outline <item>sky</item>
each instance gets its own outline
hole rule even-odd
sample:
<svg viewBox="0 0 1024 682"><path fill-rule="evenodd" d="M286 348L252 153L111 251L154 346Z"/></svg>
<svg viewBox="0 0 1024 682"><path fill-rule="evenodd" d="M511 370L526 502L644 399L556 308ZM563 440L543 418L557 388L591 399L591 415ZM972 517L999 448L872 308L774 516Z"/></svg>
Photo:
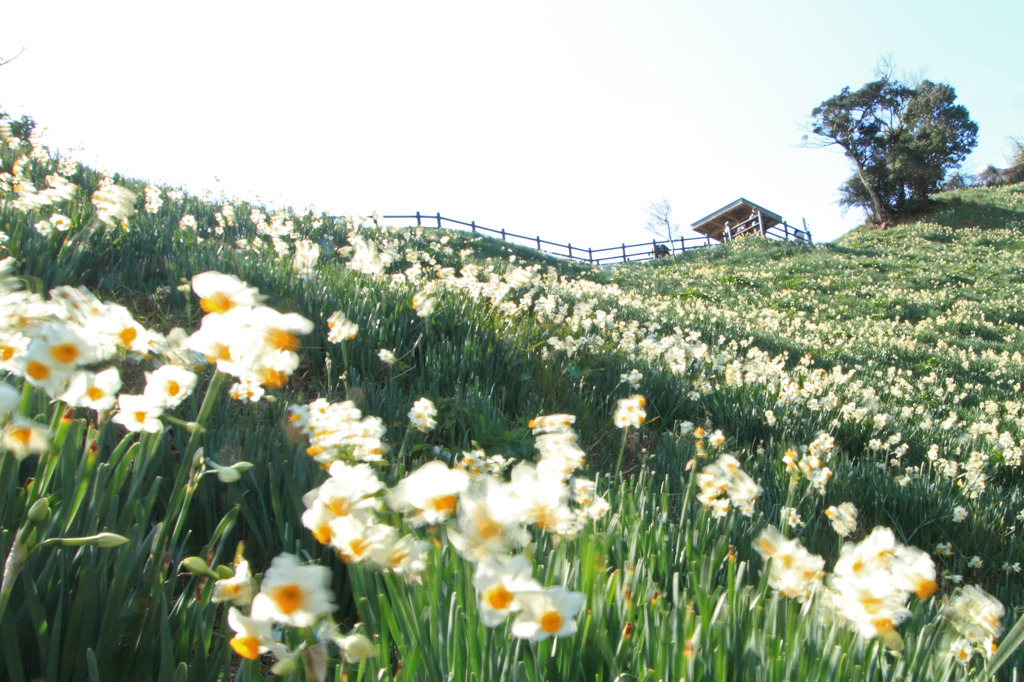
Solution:
<svg viewBox="0 0 1024 682"><path fill-rule="evenodd" d="M573 246L597 248L648 241L645 210L653 200L670 199L673 219L684 227L742 196L800 226L805 219L816 242L830 241L863 222L860 212L840 213L836 190L852 172L848 160L834 148L815 147L806 137L811 109L843 89L873 81L880 61L889 57L900 74L950 84L979 127L979 145L963 166L968 173L1007 164L1011 138L1024 138L1024 57L1017 32L1024 21L1024 4L1018 0L883 0L837 1L543 0L495 1L397 0L137 2L35 0L7 4L0 27L0 60L15 58L0 69L0 111L30 116L46 129L46 144L93 165L136 178L301 208L308 204L332 214L434 214Z"/></svg>

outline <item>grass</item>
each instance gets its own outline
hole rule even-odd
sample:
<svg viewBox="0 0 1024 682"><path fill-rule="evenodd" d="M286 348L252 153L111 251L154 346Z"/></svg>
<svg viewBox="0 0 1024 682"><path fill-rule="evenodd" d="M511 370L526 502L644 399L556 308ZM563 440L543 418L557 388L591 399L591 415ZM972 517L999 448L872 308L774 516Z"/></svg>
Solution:
<svg viewBox="0 0 1024 682"><path fill-rule="evenodd" d="M868 680L1012 678L1020 667L1023 544L1013 529L1021 522L1022 370L1024 359L1019 283L1024 267L1024 186L945 193L921 221L882 231L856 230L833 244L810 247L751 238L648 263L596 269L462 232L375 227L373 221L277 211L233 199L206 200L161 187L162 205L146 209L146 183L64 163L10 134L0 156L0 219L16 282L38 298L8 291L1 345L12 350L3 367L17 396L3 433L30 419L46 436L46 445L17 458L8 436L0 460L0 550L6 558L0 646L8 679L261 679L270 673L336 679L835 679ZM330 477L306 452L311 441L289 425L295 409L321 399L380 419L383 458L372 467L385 490L431 459L453 463L501 454L515 467L549 455L528 424L539 415L569 414L585 463L572 479L595 482L608 512L557 532L515 521L508 550L529 557L536 592L562 585L584 598L572 636L534 641L513 636L517 615L488 627L474 580L480 559L458 549L466 517L419 526L395 505L376 504L371 527L408 536L422 554L417 580L339 559L340 538L322 546L303 523L307 496ZM199 362L196 392L163 415L160 431L141 435L24 380L28 345L62 319L49 295L55 287L81 285L164 337L177 327L192 335L208 316L189 287L197 273L228 272L263 293L267 307L309 319L289 381L254 403L226 396L235 379ZM891 529L896 542L930 553L939 592L928 599L906 598L909 611L868 637L830 609L824 584L803 602L780 595L773 577L760 537L772 525L819 557L827 573L877 526ZM241 659L231 647L226 604L212 600L216 581L232 573L240 554L265 582L273 559L285 552L322 567L337 609L330 614L337 631L284 624L278 637L293 655ZM965 637L953 627L964 584L978 585L1006 606L998 650L987 657L973 641L965 663L950 652ZM730 453L761 490L751 510L710 506L702 477ZM117 367L126 394L140 394L157 364L190 359L186 351L138 352L123 348L86 368ZM124 227L104 224L91 197L106 181L135 193ZM845 550L825 511L846 501L858 506L858 525ZM77 189L73 196L31 206L27 185L43 190L58 169ZM623 429L613 423L621 399L644 396L645 422ZM368 637L376 657L347 661L341 635L354 631ZM408 410L422 396L436 404L436 426L415 429ZM355 338L332 342L327 322L337 310L359 326ZM464 509L482 509L485 484L481 476L462 493ZM125 545L63 544L105 532L124 537ZM306 240L325 246L314 265L296 261ZM37 226L55 213L69 217L67 232ZM221 481L213 464L253 466ZM363 446L347 440L337 458L357 458ZM786 469L786 455L805 464L804 475ZM556 506L583 514L588 508L562 499ZM378 358L380 349L393 350L394 365Z"/></svg>

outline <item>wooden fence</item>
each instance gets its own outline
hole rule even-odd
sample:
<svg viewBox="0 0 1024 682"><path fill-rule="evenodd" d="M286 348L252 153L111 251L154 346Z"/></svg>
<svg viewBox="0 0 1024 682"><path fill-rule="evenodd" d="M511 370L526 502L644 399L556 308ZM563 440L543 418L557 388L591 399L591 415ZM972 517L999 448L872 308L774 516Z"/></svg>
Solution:
<svg viewBox="0 0 1024 682"><path fill-rule="evenodd" d="M427 226L442 229L448 224L469 228L473 234L489 234L499 236L502 240L520 244L554 256L597 264L619 262L639 262L655 258L661 245L663 255L672 255L690 250L717 245L718 241L709 237L683 237L673 240L644 242L597 249L550 242L539 237L529 237L478 225L475 221L465 222L444 217L439 214L429 215L418 212L413 215L390 215L378 216L378 220L415 220L415 227ZM760 232L764 237L784 241L794 241L811 244L812 240L809 230L793 227L784 222L761 231L751 220L735 227L725 237L726 241L754 232Z"/></svg>

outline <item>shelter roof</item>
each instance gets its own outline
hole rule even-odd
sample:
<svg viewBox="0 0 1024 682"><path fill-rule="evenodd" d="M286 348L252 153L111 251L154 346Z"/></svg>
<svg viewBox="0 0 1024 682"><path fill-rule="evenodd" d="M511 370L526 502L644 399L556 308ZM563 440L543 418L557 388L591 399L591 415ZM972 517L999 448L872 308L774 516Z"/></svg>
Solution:
<svg viewBox="0 0 1024 682"><path fill-rule="evenodd" d="M719 241L725 241L725 223L729 222L733 228L748 220L755 213L760 211L762 217L764 230L783 222L783 218L777 214L741 197L740 198L693 223L691 227L697 232L708 236Z"/></svg>

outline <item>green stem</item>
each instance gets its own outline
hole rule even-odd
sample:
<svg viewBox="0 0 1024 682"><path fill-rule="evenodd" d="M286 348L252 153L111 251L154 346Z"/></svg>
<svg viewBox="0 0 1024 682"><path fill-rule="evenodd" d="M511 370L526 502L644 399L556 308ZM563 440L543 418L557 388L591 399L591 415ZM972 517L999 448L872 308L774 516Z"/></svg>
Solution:
<svg viewBox="0 0 1024 682"><path fill-rule="evenodd" d="M21 400L19 406L19 413L23 416L27 416L29 404L31 398L33 387L27 380L23 385Z"/></svg>
<svg viewBox="0 0 1024 682"><path fill-rule="evenodd" d="M398 455L396 459L396 480L400 480L404 477L406 470L406 462L405 455L407 447L415 427L408 427L405 435Z"/></svg>
<svg viewBox="0 0 1024 682"><path fill-rule="evenodd" d="M4 567L2 582L0 586L0 621L2 619L16 580L20 573L28 556L28 552L23 543L23 538L27 528L21 528L16 534Z"/></svg>
<svg viewBox="0 0 1024 682"><path fill-rule="evenodd" d="M198 427L193 429L186 449L186 458L189 463L199 445L203 431L215 404L219 397L222 390L230 378L227 374L217 371L214 375L208 388L195 423Z"/></svg>
<svg viewBox="0 0 1024 682"><path fill-rule="evenodd" d="M219 396L230 377L218 371L214 374L203 400L196 421L197 427L192 430L171 494L167 515L164 522L160 524L160 530L153 546L153 566L160 566L171 533L171 545L176 543L181 531L184 518L189 507L195 487L195 481L192 481L193 462L194 454L198 450L204 428ZM175 519L172 535L167 519Z"/></svg>
<svg viewBox="0 0 1024 682"><path fill-rule="evenodd" d="M349 393L349 368L350 366L348 354L348 344L347 340L342 340L340 344L343 358L343 368L340 377L343 381L345 394L346 398Z"/></svg>
<svg viewBox="0 0 1024 682"><path fill-rule="evenodd" d="M627 440L629 430L629 426L626 426L623 430L623 434L619 452L616 467L616 476L619 483L622 483L622 466Z"/></svg>

